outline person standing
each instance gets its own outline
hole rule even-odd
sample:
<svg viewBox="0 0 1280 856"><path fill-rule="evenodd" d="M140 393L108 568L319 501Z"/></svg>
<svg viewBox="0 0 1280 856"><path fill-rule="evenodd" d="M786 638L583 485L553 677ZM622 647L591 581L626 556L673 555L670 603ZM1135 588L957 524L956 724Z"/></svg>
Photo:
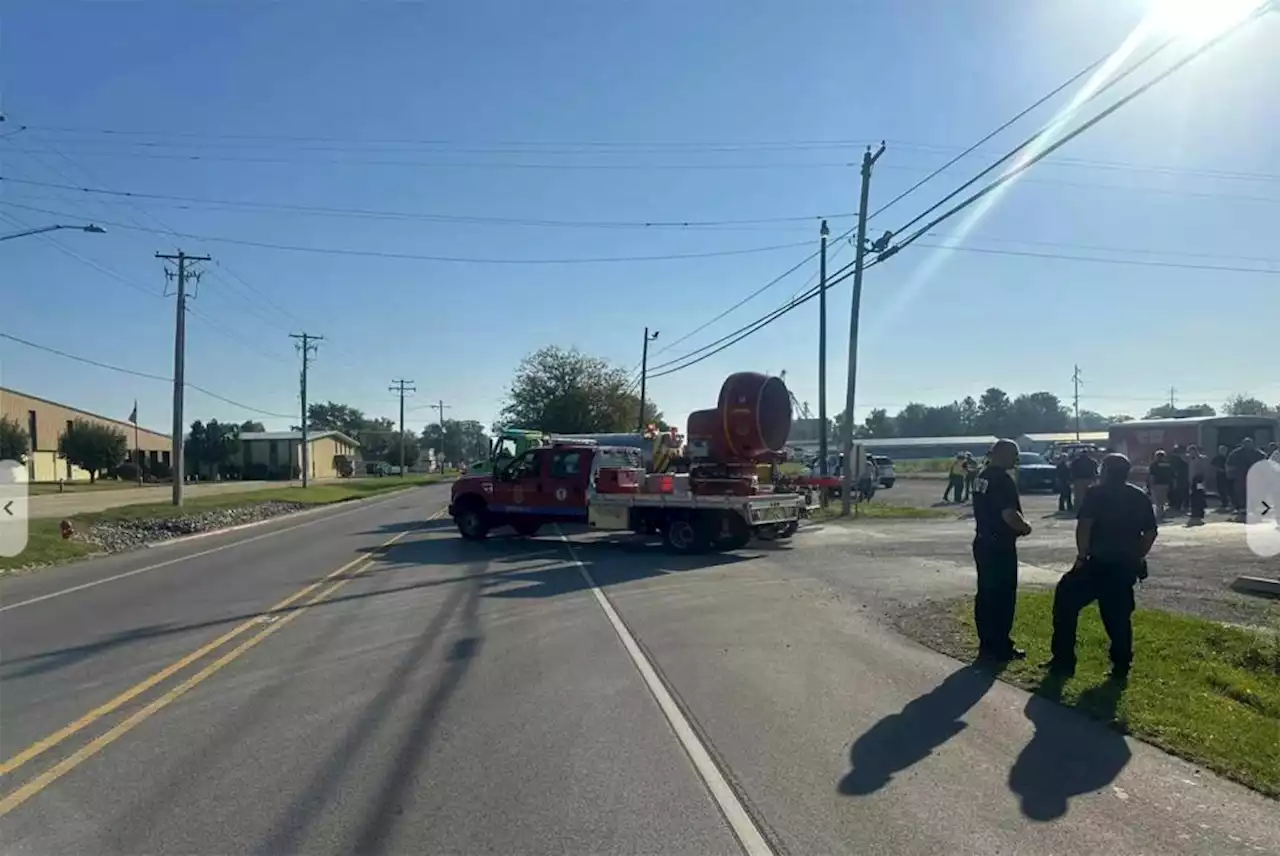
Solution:
<svg viewBox="0 0 1280 856"><path fill-rule="evenodd" d="M1075 650L1079 611L1096 600L1110 642L1111 678L1122 681L1129 673L1133 655L1132 614L1135 608L1133 586L1147 576L1146 559L1159 531L1151 503L1139 487L1127 483L1131 467L1127 457L1113 453L1104 460L1101 483L1091 488L1080 506L1076 531L1077 558L1072 569L1059 580L1054 593L1050 673L1060 676L1073 675L1076 664Z"/></svg>
<svg viewBox="0 0 1280 856"><path fill-rule="evenodd" d="M1207 483L1211 473L1208 459L1202 455L1197 445L1189 445L1187 451L1187 456L1189 487L1189 502L1190 520L1195 523L1203 523L1207 506Z"/></svg>
<svg viewBox="0 0 1280 856"><path fill-rule="evenodd" d="M1011 636L1016 607L1018 561L1016 539L1031 533L1031 527L1023 516L1017 487L1010 473L1017 461L1018 447L1013 440L1001 439L991 447L988 464L975 479L973 500L975 535L972 548L977 572L977 587L974 606L974 614L979 642L979 657L1002 662L1025 657L1025 652L1015 646Z"/></svg>
<svg viewBox="0 0 1280 856"><path fill-rule="evenodd" d="M1170 488L1173 476L1172 466L1167 459L1165 451L1161 449L1155 452L1153 460L1148 469L1147 486L1151 499L1155 506L1155 514L1158 519L1163 519L1167 509Z"/></svg>
<svg viewBox="0 0 1280 856"><path fill-rule="evenodd" d="M1227 472L1232 484L1232 497L1235 510L1240 514L1244 514L1246 507L1247 474L1254 464L1266 459L1266 455L1257 448L1252 437L1245 437L1239 446L1227 456Z"/></svg>
<svg viewBox="0 0 1280 856"><path fill-rule="evenodd" d="M1172 474L1169 497L1171 510L1179 514L1186 511L1190 492L1189 487L1189 468L1183 447L1179 444L1175 444L1172 449L1169 458Z"/></svg>
<svg viewBox="0 0 1280 856"><path fill-rule="evenodd" d="M1230 508L1232 495L1231 484L1226 472L1226 463L1229 451L1227 445L1218 445L1216 454L1210 460L1210 466L1213 471L1214 484L1222 509Z"/></svg>
<svg viewBox="0 0 1280 856"><path fill-rule="evenodd" d="M964 496L961 502L966 502L971 499L973 491L973 486L979 472L979 468L977 463L970 452L964 452L964 476L965 480L964 487Z"/></svg>
<svg viewBox="0 0 1280 856"><path fill-rule="evenodd" d="M1064 512L1073 511L1075 507L1073 500L1073 490L1070 465L1067 455L1063 454L1058 457L1055 467L1055 476L1058 493L1058 512Z"/></svg>
<svg viewBox="0 0 1280 856"><path fill-rule="evenodd" d="M962 502L963 496L965 479L964 464L964 455L958 452L949 467L947 485L944 490L943 502L953 501Z"/></svg>
<svg viewBox="0 0 1280 856"><path fill-rule="evenodd" d="M1275 463L1280 464L1280 443L1274 441L1269 444L1268 451L1268 459Z"/></svg>
<svg viewBox="0 0 1280 856"><path fill-rule="evenodd" d="M1096 479L1098 472L1098 464L1086 451L1079 451L1071 463L1071 472L1074 507L1078 510L1086 492Z"/></svg>

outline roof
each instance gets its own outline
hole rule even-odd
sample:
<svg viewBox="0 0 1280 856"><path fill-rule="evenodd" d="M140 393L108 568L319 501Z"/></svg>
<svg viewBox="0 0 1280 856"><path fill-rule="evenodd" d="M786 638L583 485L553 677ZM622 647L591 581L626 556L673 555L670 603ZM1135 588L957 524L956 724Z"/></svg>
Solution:
<svg viewBox="0 0 1280 856"><path fill-rule="evenodd" d="M1267 416L1223 416L1198 416L1135 420L1118 424L1118 427L1132 428L1167 427L1181 425L1195 425L1207 423L1225 425L1256 424L1258 420L1274 423L1278 421L1275 417Z"/></svg>
<svg viewBox="0 0 1280 856"><path fill-rule="evenodd" d="M1033 442L1048 442L1067 443L1076 442L1077 434L1073 431L1067 432L1033 433L1021 435ZM1104 431L1081 431L1078 436L1079 442L1084 443L1095 441L1106 441L1109 437L1109 432Z"/></svg>
<svg viewBox="0 0 1280 856"><path fill-rule="evenodd" d="M998 439L994 436L960 436L956 437L910 437L888 438L858 440L866 449L871 450L878 448L918 446L962 446L991 445Z"/></svg>
<svg viewBox="0 0 1280 856"><path fill-rule="evenodd" d="M83 416L118 426L128 432L130 437L135 429L142 433L147 434L164 442L171 442L171 435L150 429L125 420L105 416L68 404L55 401L8 387L0 387L0 397L6 394L17 396L73 411Z"/></svg>
<svg viewBox="0 0 1280 856"><path fill-rule="evenodd" d="M270 431L266 432L243 432L239 434L239 439L246 441L269 441L274 440L301 441L302 437L301 431ZM334 437L355 446L360 446L359 442L353 438L339 431L308 432L308 442L327 437Z"/></svg>

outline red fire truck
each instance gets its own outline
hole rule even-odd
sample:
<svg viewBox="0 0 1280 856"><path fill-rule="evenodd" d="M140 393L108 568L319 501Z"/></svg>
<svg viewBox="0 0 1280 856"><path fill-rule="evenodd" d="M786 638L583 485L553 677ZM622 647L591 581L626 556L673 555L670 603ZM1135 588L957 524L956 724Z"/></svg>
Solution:
<svg viewBox="0 0 1280 856"><path fill-rule="evenodd" d="M787 438L791 419L789 392L779 378L752 373L738 373L725 380L717 407L690 414L685 460L688 472L647 472L638 448L607 446L580 440L553 440L551 445L530 449L491 472L460 478L453 485L449 511L464 539L481 540L494 528L509 525L520 535L533 536L546 523L581 523L595 529L662 535L667 545L678 553L742 547L754 537L770 539L791 537L811 500L805 493L777 493L759 481L755 465L780 451Z"/></svg>

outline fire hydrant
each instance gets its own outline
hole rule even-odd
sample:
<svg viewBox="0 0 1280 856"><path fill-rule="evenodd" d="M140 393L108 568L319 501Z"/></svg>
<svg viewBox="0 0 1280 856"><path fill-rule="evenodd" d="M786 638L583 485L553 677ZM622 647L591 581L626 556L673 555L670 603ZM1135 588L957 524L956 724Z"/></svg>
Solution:
<svg viewBox="0 0 1280 856"><path fill-rule="evenodd" d="M60 523L61 536L63 540L67 540L74 536L74 529L70 520L63 519Z"/></svg>

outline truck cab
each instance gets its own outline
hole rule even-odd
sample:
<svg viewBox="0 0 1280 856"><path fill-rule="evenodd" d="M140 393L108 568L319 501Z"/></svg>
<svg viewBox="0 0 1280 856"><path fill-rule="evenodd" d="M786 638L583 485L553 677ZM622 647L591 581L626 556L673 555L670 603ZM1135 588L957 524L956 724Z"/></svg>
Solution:
<svg viewBox="0 0 1280 856"><path fill-rule="evenodd" d="M542 525L554 522L586 522L588 513L588 492L596 446L581 443L534 446L504 461L495 458L497 466L488 472L471 472L453 483L449 511L464 538L477 541L485 538L491 529L510 524L519 535L535 535Z"/></svg>
<svg viewBox="0 0 1280 856"><path fill-rule="evenodd" d="M508 428L499 433L492 442L489 457L467 464L467 473L480 474L494 472L495 468L501 468L530 449L548 445L551 439L545 432L532 429Z"/></svg>

